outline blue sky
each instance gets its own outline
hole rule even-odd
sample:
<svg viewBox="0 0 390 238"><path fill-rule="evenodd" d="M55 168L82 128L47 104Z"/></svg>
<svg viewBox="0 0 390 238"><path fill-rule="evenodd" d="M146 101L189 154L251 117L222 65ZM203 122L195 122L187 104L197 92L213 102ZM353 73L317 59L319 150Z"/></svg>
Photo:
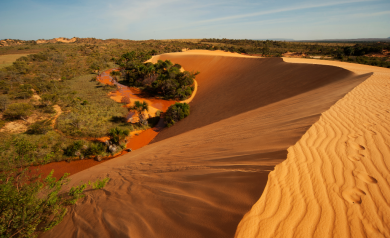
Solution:
<svg viewBox="0 0 390 238"><path fill-rule="evenodd" d="M252 39L285 38L300 40L354 38L385 38L390 37L390 0L384 0L276 0L245 0L241 1L219 0L119 0L14 0L10 1L0 0L0 39L10 38L27 40L48 39L59 37L93 37L102 39L115 38L138 40L155 39L212 38Z"/></svg>

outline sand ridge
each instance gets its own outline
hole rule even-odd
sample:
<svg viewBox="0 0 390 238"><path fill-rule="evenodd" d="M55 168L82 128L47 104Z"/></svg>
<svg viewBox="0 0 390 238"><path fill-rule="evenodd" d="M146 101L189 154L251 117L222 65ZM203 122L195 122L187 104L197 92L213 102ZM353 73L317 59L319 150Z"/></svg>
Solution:
<svg viewBox="0 0 390 238"><path fill-rule="evenodd" d="M198 70L202 73L197 76L198 90L195 98L191 103L191 115L164 132L166 137L134 152L93 167L71 176L72 180L70 186L86 181L108 176L112 179L103 190L88 192L86 197L71 208L63 222L41 237L228 237L233 237L238 224L244 215L259 198L267 182L269 172L287 157L287 148L295 144L318 119L320 115L351 90L366 79L370 74L358 75L344 69L336 67L301 64L288 64L279 59L264 59L252 57L228 57L210 54L185 54L188 52L159 56L182 65L187 70ZM188 130L182 125L192 121L195 126ZM362 171L357 176L370 180ZM288 86L291 92L282 90ZM230 102L229 96L234 95Z"/></svg>
<svg viewBox="0 0 390 238"><path fill-rule="evenodd" d="M275 171L270 173L266 188L260 199L244 217L238 226L236 237L390 237L390 187L389 183L390 161L390 109L390 69L339 62L299 59L285 59L286 62L332 65L350 70L357 73L375 72L372 76L345 96L328 110L322 114L320 120L314 124L296 144L288 149L287 160L275 167Z"/></svg>

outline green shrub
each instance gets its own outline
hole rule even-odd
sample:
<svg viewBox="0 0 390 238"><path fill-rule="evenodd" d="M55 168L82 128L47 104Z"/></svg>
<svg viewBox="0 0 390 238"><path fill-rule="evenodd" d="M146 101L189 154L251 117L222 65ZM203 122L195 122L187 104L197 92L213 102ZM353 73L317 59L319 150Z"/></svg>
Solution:
<svg viewBox="0 0 390 238"><path fill-rule="evenodd" d="M170 106L165 114L164 120L165 124L169 127L173 125L177 122L188 116L190 113L190 108L189 104L185 103L175 103L174 105Z"/></svg>
<svg viewBox="0 0 390 238"><path fill-rule="evenodd" d="M91 143L86 150L85 149L84 155L88 156L91 155L99 155L105 152L106 150L106 145L100 142L93 142L95 143Z"/></svg>
<svg viewBox="0 0 390 238"><path fill-rule="evenodd" d="M39 176L30 176L29 168L23 170L17 169L9 169L0 173L0 207L1 211L0 220L0 237L19 237L24 238L37 237L40 232L44 232L50 230L62 221L67 212L66 206L74 204L81 198L86 197L83 193L90 183L93 189L100 189L104 187L110 179L106 178L102 180L98 180L77 186L71 188L67 194L60 194L63 187L69 183L68 174L64 174L59 180L52 176L54 172L53 170L43 181Z"/></svg>
<svg viewBox="0 0 390 238"><path fill-rule="evenodd" d="M130 131L127 129L123 129L116 127L112 129L111 129L108 135L110 137L110 141L114 144L119 145L121 141L121 140L125 139L125 137L129 135Z"/></svg>
<svg viewBox="0 0 390 238"><path fill-rule="evenodd" d="M13 103L15 104L10 104L4 112L3 116L6 118L13 119L27 119L25 118L31 114L32 107L33 109L32 105L25 103Z"/></svg>
<svg viewBox="0 0 390 238"><path fill-rule="evenodd" d="M94 183L89 183L91 184L93 189L100 189L104 188L107 183L108 183L110 179L111 178L107 177L101 180L97 179Z"/></svg>
<svg viewBox="0 0 390 238"><path fill-rule="evenodd" d="M22 171L18 170L12 170L0 173L0 205L1 209L0 224L0 237L36 237L38 231L47 231L51 229L62 221L67 212L65 205L76 198L65 198L59 194L63 186L68 183L67 174L58 180L52 177L53 171L42 181L37 177L29 177L26 169Z"/></svg>
<svg viewBox="0 0 390 238"><path fill-rule="evenodd" d="M79 186L72 187L68 193L68 195L72 198L68 200L69 205L70 204L74 204L76 203L78 199L85 197L85 194L84 196L83 192L87 187L88 184L82 184Z"/></svg>
<svg viewBox="0 0 390 238"><path fill-rule="evenodd" d="M81 154L81 152L80 152L85 143L84 141L80 140L76 141L74 141L73 144L69 145L68 147L64 149L64 154L67 156L80 156Z"/></svg>
<svg viewBox="0 0 390 238"><path fill-rule="evenodd" d="M34 123L30 125L29 125L28 129L26 133L29 134L46 134L50 129L51 131L51 121L49 120L42 120L44 121L39 121Z"/></svg>

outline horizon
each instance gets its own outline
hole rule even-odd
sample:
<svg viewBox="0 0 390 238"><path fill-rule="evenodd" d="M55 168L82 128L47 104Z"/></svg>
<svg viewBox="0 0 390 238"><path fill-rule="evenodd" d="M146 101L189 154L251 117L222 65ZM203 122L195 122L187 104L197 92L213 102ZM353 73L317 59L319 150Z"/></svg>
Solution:
<svg viewBox="0 0 390 238"><path fill-rule="evenodd" d="M298 1L291 3L285 0L254 2L256 1L246 1L238 3L231 1L223 1L201 2L172 0L128 1L118 0L109 2L85 0L81 2L75 1L63 1L53 2L45 0L18 0L10 2L5 2L0 10L0 20L5 23L0 26L0 39L13 39L28 40L49 39L61 37L69 38L76 37L80 38L119 39L141 40L222 38L235 39L261 39L312 40L378 38L390 38L387 24L390 20L390 2L383 0L350 0L325 2L319 1Z"/></svg>

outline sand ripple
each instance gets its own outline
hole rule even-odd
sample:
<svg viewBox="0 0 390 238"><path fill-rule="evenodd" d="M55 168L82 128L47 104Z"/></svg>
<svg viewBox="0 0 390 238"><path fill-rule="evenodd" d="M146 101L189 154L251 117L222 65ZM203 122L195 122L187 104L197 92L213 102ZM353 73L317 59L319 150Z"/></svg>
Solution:
<svg viewBox="0 0 390 238"><path fill-rule="evenodd" d="M358 73L375 72L372 76L349 93L328 110L321 117L303 136L296 144L288 149L287 160L276 166L274 171L270 173L267 185L260 199L244 217L237 228L236 237L386 237L390 237L390 122L390 69L369 66L332 62L298 59L284 59L290 61L300 63L316 63L333 65L345 68Z"/></svg>

